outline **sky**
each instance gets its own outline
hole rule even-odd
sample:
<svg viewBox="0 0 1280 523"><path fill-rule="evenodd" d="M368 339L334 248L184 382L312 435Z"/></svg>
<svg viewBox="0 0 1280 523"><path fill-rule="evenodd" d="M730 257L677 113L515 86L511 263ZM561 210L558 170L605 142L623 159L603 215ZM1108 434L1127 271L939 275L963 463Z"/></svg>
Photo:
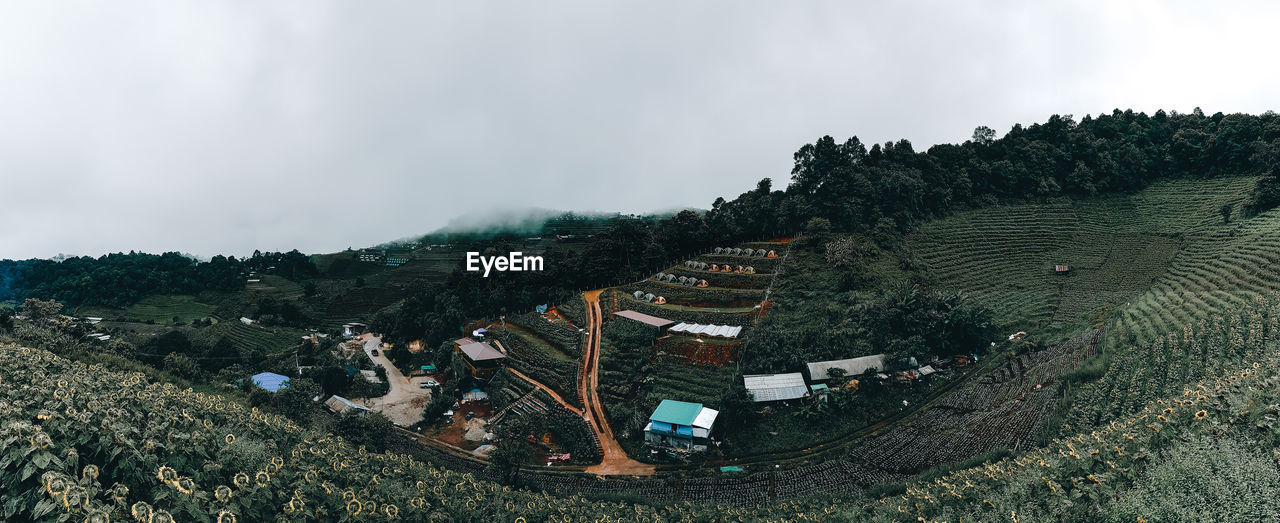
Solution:
<svg viewBox="0 0 1280 523"><path fill-rule="evenodd" d="M824 135L870 143L906 138L920 151L933 144L965 141L980 124L1003 132L1057 114L1096 114L1120 109L1258 113L1276 109L1280 73L1270 52L1280 48L1276 3L1141 2L892 2L890 6L839 2L395 2L262 1L190 2L120 0L112 2L3 2L0 10L0 259L131 251L245 255L256 249L332 252L430 232L458 217L504 216L524 208L631 212L708 207L717 196L733 198L766 177L785 187L795 149Z"/></svg>

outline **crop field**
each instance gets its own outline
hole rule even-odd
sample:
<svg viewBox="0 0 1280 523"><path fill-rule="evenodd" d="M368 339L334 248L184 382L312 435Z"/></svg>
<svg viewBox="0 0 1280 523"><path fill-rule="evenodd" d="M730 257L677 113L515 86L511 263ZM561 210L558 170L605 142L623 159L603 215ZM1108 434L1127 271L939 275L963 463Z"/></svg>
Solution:
<svg viewBox="0 0 1280 523"><path fill-rule="evenodd" d="M6 520L228 521L402 519L413 521L508 521L517 513L531 520L548 520L560 513L618 520L701 520L726 517L741 518L830 509L830 504L788 502L771 507L732 508L685 504L659 507L642 504L592 502L580 496L555 497L487 482L484 466L468 462L477 475L429 466L405 453L374 453L331 434L310 431L281 416L264 413L218 396L147 381L144 376L66 360L43 350L0 346L0 376L6 385L0 397L0 469L5 480L0 487L0 515ZM637 492L672 490L662 482L612 483L613 493L631 486ZM560 482L525 472L531 484L576 486L581 479L566 475ZM395 448L424 451L393 434Z"/></svg>
<svg viewBox="0 0 1280 523"><path fill-rule="evenodd" d="M1102 513L1117 521L1207 520L1217 514L1252 514L1266 520L1280 516L1280 506L1266 493L1280 486L1280 475L1270 451L1278 428L1273 414L1280 363L1274 340L1280 309L1276 294L1254 300L1227 319L1193 325L1167 335L1147 351L1134 351L1134 361L1111 366L1117 372L1101 382L1115 383L1116 395L1105 386L1088 402L1116 410L1102 413L1106 422L1089 429L1087 420L1072 434L1053 441L1047 446L991 463L961 469L940 476L904 484L904 494L864 505L860 519L917 517L929 520L1000 520L1012 513L1022 520L1088 520ZM1129 411L1114 417L1111 412Z"/></svg>
<svg viewBox="0 0 1280 523"><path fill-rule="evenodd" d="M1267 338L1280 330L1280 307L1272 297L1255 296L1249 304L1241 308L1187 325L1180 331L1169 333L1134 349L1114 352L1110 367L1100 379L1082 388L1078 393L1065 429L1089 427L1137 411L1146 406L1150 398L1172 396L1183 391L1187 384L1243 367L1261 358L1268 345Z"/></svg>
<svg viewBox="0 0 1280 523"><path fill-rule="evenodd" d="M660 356L664 356L682 364L700 366L727 366L737 361L739 352L743 344L741 340L728 340L717 338L698 339L690 336L673 335L657 340L656 349Z"/></svg>
<svg viewBox="0 0 1280 523"><path fill-rule="evenodd" d="M363 287L353 289L333 299L329 304L323 320L326 326L335 326L345 323L371 317L380 310L393 304L400 299L400 294L396 290L376 287Z"/></svg>
<svg viewBox="0 0 1280 523"><path fill-rule="evenodd" d="M1161 182L1135 194L1084 200L1060 199L1050 203L1007 205L967 212L927 224L907 242L922 264L922 273L938 287L966 291L995 312L997 321L1015 330L1046 331L1060 335L1093 325L1093 318L1111 309L1122 310L1123 321L1137 325L1146 337L1176 326L1191 315L1155 311L1154 302L1185 297L1185 286L1198 282L1206 286L1196 305L1207 304L1206 311L1218 310L1229 302L1241 303L1241 298L1225 298L1232 293L1221 289L1245 286L1252 292L1280 287L1237 277L1260 269L1266 257L1251 259L1239 252L1247 268L1232 274L1205 265L1228 265L1206 257L1220 255L1228 239L1245 244L1267 235L1269 215L1225 226L1217 209L1223 205L1239 205L1255 178L1224 178L1205 181L1175 180ZM1057 275L1053 269L1058 263L1071 266L1070 275ZM1217 271L1219 278L1203 277Z"/></svg>
<svg viewBox="0 0 1280 523"><path fill-rule="evenodd" d="M526 329L552 345L556 350L574 358L581 357L585 334L578 329L565 322L554 322L535 312L531 312L507 319L507 323Z"/></svg>
<svg viewBox="0 0 1280 523"><path fill-rule="evenodd" d="M498 329L491 329L491 333L508 352L507 364L518 371L552 388L571 404L580 404L576 380L582 363L554 348L544 341L517 329L509 329L505 331Z"/></svg>
<svg viewBox="0 0 1280 523"><path fill-rule="evenodd" d="M1001 449L1020 450L1031 448L1036 441L1041 424L1056 407L1062 375L1075 369L1080 362L1093 355L1100 331L1090 332L1044 350L1022 355L979 379L973 380L890 428L872 436L854 447L850 457L870 467L890 473L910 474L948 463L956 462Z"/></svg>
<svg viewBox="0 0 1280 523"><path fill-rule="evenodd" d="M186 323L192 320L204 318L212 316L216 306L198 302L194 296L184 295L156 295L147 297L125 309L123 314L126 319L143 322L152 321L156 323L171 323L175 317L180 318L182 322Z"/></svg>
<svg viewBox="0 0 1280 523"><path fill-rule="evenodd" d="M245 287L245 291L250 294L256 296L272 297L278 300L296 300L302 297L304 293L303 286L297 283L282 277L273 275L265 275L258 278L260 282L246 283Z"/></svg>
<svg viewBox="0 0 1280 523"><path fill-rule="evenodd" d="M238 321L224 321L208 327L192 330L190 335L196 339L203 339L205 343L211 345L217 341L220 337L225 336L241 351L253 351L257 350L267 354L294 347L300 343L300 337L305 333L299 330L287 328L276 328L272 330L254 325L246 325Z"/></svg>

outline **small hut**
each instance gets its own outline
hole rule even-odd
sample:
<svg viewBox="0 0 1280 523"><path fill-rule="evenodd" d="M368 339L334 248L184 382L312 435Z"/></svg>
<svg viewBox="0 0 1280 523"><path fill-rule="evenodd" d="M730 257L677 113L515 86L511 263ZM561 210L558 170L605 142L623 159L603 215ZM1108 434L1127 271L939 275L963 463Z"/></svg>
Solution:
<svg viewBox="0 0 1280 523"><path fill-rule="evenodd" d="M663 304L667 303L667 300L662 296L658 296L654 299L653 303L658 304Z"/></svg>
<svg viewBox="0 0 1280 523"><path fill-rule="evenodd" d="M643 299L644 292L640 290L638 290L633 293L633 297L638 300Z"/></svg>
<svg viewBox="0 0 1280 523"><path fill-rule="evenodd" d="M713 251L717 254L721 254L724 252L724 248L720 247L716 247Z"/></svg>
<svg viewBox="0 0 1280 523"><path fill-rule="evenodd" d="M697 283L697 287L708 287L709 285L707 281L708 280L702 279Z"/></svg>
<svg viewBox="0 0 1280 523"><path fill-rule="evenodd" d="M1055 265L1055 273L1060 274L1068 274L1070 271L1070 267L1067 265Z"/></svg>
<svg viewBox="0 0 1280 523"><path fill-rule="evenodd" d="M746 274L755 274L756 271L753 266L748 266L746 267L745 267L743 272Z"/></svg>
<svg viewBox="0 0 1280 523"><path fill-rule="evenodd" d="M766 256L766 257L773 258L778 257L777 253L773 250L769 250Z"/></svg>
<svg viewBox="0 0 1280 523"><path fill-rule="evenodd" d="M654 294L650 293L646 293L643 297L644 301L648 302L652 302L654 300L655 296Z"/></svg>
<svg viewBox="0 0 1280 523"><path fill-rule="evenodd" d="M755 256L761 258L766 256L767 252L763 249L757 249L755 253Z"/></svg>

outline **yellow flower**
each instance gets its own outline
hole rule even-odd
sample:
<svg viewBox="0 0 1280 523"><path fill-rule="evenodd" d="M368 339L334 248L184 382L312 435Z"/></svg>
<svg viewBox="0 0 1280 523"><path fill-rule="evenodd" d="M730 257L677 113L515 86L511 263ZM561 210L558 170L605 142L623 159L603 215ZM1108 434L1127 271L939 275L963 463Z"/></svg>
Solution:
<svg viewBox="0 0 1280 523"><path fill-rule="evenodd" d="M144 501L138 501L138 503L134 503L131 509L129 509L129 514L133 514L133 519L141 520L139 522L150 522L151 516L156 511L151 509L151 505L149 505Z"/></svg>
<svg viewBox="0 0 1280 523"><path fill-rule="evenodd" d="M217 523L236 523L236 516L232 513L225 510L221 510L218 515L217 519Z"/></svg>
<svg viewBox="0 0 1280 523"><path fill-rule="evenodd" d="M174 517L171 514L164 510L157 510L155 512L150 520L151 523L174 523L175 521Z"/></svg>
<svg viewBox="0 0 1280 523"><path fill-rule="evenodd" d="M234 434L228 433L224 438L224 440L227 445L231 445L234 443L236 438Z"/></svg>
<svg viewBox="0 0 1280 523"><path fill-rule="evenodd" d="M82 478L83 478L89 481L95 481L99 476L99 468L95 465L91 464L84 467L82 471Z"/></svg>
<svg viewBox="0 0 1280 523"><path fill-rule="evenodd" d="M174 482L173 481L173 486L178 490L184 494L193 494L195 487L195 483L190 477L183 477Z"/></svg>
<svg viewBox="0 0 1280 523"><path fill-rule="evenodd" d="M247 474L243 473L237 473L233 479L233 483L236 487L241 488L246 487L249 483L250 479Z"/></svg>
<svg viewBox="0 0 1280 523"><path fill-rule="evenodd" d="M1201 410L1197 412L1196 411L1195 416L1196 418L1201 419L1205 418L1207 415L1207 411L1205 410Z"/></svg>
<svg viewBox="0 0 1280 523"><path fill-rule="evenodd" d="M260 487L265 487L270 481L270 475L265 471L259 471L255 476L255 483Z"/></svg>
<svg viewBox="0 0 1280 523"><path fill-rule="evenodd" d="M360 514L361 510L361 504L357 499L353 499L348 501L346 505L346 511L350 514L354 516Z"/></svg>
<svg viewBox="0 0 1280 523"><path fill-rule="evenodd" d="M165 482L172 482L178 480L178 474L173 468L166 466L162 466L158 469L157 476L158 479Z"/></svg>
<svg viewBox="0 0 1280 523"><path fill-rule="evenodd" d="M229 502L232 496L232 490L228 487L224 485L219 485L215 490L214 496L216 500L222 503L226 503Z"/></svg>

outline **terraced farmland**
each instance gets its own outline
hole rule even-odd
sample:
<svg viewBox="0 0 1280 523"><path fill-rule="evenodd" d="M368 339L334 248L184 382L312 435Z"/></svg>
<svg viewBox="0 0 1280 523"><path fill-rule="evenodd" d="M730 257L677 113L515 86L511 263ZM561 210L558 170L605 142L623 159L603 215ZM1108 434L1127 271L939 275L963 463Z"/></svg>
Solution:
<svg viewBox="0 0 1280 523"><path fill-rule="evenodd" d="M1280 287L1265 275L1266 264L1280 257L1256 252L1258 248L1273 254L1272 244L1280 245L1280 235L1272 234L1279 218L1272 213L1226 226L1217 210L1223 205L1239 205L1256 179L1245 177L1208 180L1177 180L1161 182L1135 194L1084 200L1062 199L1047 203L1008 205L972 211L927 224L907 242L922 264L922 273L939 287L960 290L973 295L996 313L996 319L1013 329L1046 332L1058 336L1090 326L1094 317L1112 308L1119 310L1118 322L1131 326L1148 339L1197 316L1192 311L1207 313L1241 303L1245 295ZM1054 274L1056 264L1071 265L1070 275ZM1187 307L1177 307L1179 300L1187 300Z"/></svg>
<svg viewBox="0 0 1280 523"><path fill-rule="evenodd" d="M183 322L209 317L214 314L215 306L198 302L195 297L187 295L158 295L146 297L126 309L123 314L125 318L142 322L169 323L177 316Z"/></svg>

